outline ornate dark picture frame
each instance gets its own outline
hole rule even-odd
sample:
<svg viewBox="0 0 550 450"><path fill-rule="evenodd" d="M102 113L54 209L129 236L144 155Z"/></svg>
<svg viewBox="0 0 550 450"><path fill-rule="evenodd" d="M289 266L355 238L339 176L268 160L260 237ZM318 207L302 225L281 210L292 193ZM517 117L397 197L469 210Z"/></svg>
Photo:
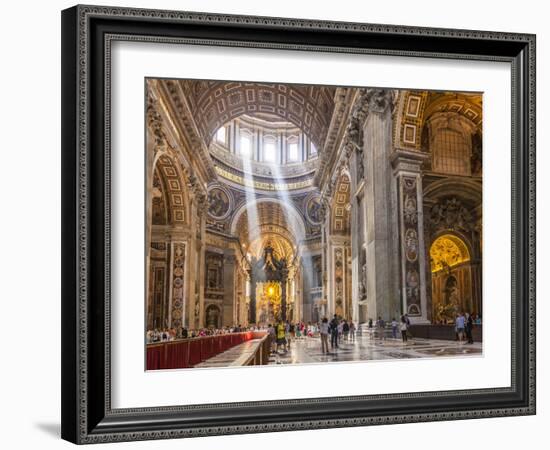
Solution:
<svg viewBox="0 0 550 450"><path fill-rule="evenodd" d="M62 12L62 438L79 444L90 443L322 428L535 414L535 35L366 24L89 6L76 6ZM255 48L372 54L508 62L512 72L512 174L512 292L511 387L503 388L342 397L204 405L119 409L111 408L110 298L110 45L115 40L251 47Z"/></svg>

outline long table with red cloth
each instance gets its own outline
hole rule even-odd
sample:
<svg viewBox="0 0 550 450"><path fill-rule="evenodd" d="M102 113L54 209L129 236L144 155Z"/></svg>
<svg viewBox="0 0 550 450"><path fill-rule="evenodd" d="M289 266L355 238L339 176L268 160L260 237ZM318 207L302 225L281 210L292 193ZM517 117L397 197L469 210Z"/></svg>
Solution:
<svg viewBox="0 0 550 450"><path fill-rule="evenodd" d="M178 340L147 345L146 370L186 368L192 367L204 361L233 347L249 340L265 336L264 332L247 331L247 332L225 334Z"/></svg>

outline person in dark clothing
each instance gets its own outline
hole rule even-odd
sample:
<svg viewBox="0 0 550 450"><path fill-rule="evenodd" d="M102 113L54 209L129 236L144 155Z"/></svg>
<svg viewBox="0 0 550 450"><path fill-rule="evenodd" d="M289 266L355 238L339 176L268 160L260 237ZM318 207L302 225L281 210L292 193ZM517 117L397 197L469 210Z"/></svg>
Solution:
<svg viewBox="0 0 550 450"><path fill-rule="evenodd" d="M474 343L473 338L473 328L474 322L472 316L468 313L466 313L465 328L465 333L467 338L467 342L468 344L472 344Z"/></svg>
<svg viewBox="0 0 550 450"><path fill-rule="evenodd" d="M338 319L336 313L330 323L331 339L331 348L338 348L338 326L339 324Z"/></svg>
<svg viewBox="0 0 550 450"><path fill-rule="evenodd" d="M343 337L345 341L348 341L349 337L350 330L350 326L348 322L345 319L343 322L343 329L342 327L343 333Z"/></svg>
<svg viewBox="0 0 550 450"><path fill-rule="evenodd" d="M406 343L408 340L407 333L408 329L407 320L405 316L401 316L400 329L403 343Z"/></svg>

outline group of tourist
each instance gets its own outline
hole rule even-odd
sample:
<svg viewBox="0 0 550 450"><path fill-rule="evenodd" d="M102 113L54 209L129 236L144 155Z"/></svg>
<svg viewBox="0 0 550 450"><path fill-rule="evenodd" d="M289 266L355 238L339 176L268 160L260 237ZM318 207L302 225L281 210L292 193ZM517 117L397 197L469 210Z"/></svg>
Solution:
<svg viewBox="0 0 550 450"><path fill-rule="evenodd" d="M148 330L146 334L146 340L148 344L175 341L173 340L212 336L256 330L256 327L244 327L238 324L238 326L215 328L211 327L194 330L189 330L184 327L178 328L180 329L172 328L158 329Z"/></svg>
<svg viewBox="0 0 550 450"><path fill-rule="evenodd" d="M336 313L330 323L326 317L322 319L319 327L319 331L321 339L321 350L323 354L329 353L328 346L328 339L330 334L330 343L331 349L338 348L342 341L355 342L357 328L355 324L352 320L348 321L339 317Z"/></svg>
<svg viewBox="0 0 550 450"><path fill-rule="evenodd" d="M409 338L412 337L410 330L411 323L408 314L403 314L398 321L395 317L392 318L390 323L391 335L393 339L398 339L400 336L403 343L408 342ZM380 315L375 323L371 317L368 321L368 326L375 338L377 338L382 341L386 341L386 333L387 325L385 320Z"/></svg>
<svg viewBox="0 0 550 450"><path fill-rule="evenodd" d="M476 323L473 316L467 312L465 313L460 312L456 317L455 322L455 328L456 338L459 343L473 344L473 328L475 323Z"/></svg>
<svg viewBox="0 0 550 450"><path fill-rule="evenodd" d="M342 342L354 342L360 331L352 320L346 320L335 314L330 321L325 317L318 323L300 321L296 323L280 320L276 323L265 326L228 326L220 328L202 328L195 330L189 330L184 327L178 329L170 328L147 330L146 339L148 344L172 341L176 340L250 331L267 331L271 337L272 351L278 353L282 347L284 353L289 351L292 339L302 340L319 336L321 340L321 350L324 354L329 353L329 338L331 349L337 349ZM367 326L373 336L381 341L386 341L386 330L390 329L392 339L400 339L406 344L411 336L410 327L411 323L408 314L404 314L397 320L394 316L389 325L380 315L375 322L372 318L368 319ZM455 319L455 328L456 340L461 343L473 344L473 328L476 324L481 323L481 319L468 313L460 312Z"/></svg>
<svg viewBox="0 0 550 450"><path fill-rule="evenodd" d="M456 316L455 319L449 318L442 318L434 322L437 324L442 325L446 325L453 324L456 320ZM476 314L471 314L472 319L473 321L473 325L480 325L482 324L482 320L480 315Z"/></svg>
<svg viewBox="0 0 550 450"><path fill-rule="evenodd" d="M272 352L278 352L282 346L284 353L289 351L292 339L304 339L308 337L315 337L317 334L317 327L310 322L306 324L302 321L296 323L288 321L284 322L281 318L276 324L268 324L267 331L271 338Z"/></svg>
<svg viewBox="0 0 550 450"><path fill-rule="evenodd" d="M342 341L354 342L356 338L356 334L357 328L354 322L343 319L335 315L329 324L327 317L323 319L317 324L311 322L307 323L301 321L297 323L279 320L276 324L268 324L267 331L271 337L272 347L272 352L277 353L281 350L285 353L289 351L293 339L299 339L312 338L320 336L323 353L328 353L328 336L331 335L331 348L338 348Z"/></svg>

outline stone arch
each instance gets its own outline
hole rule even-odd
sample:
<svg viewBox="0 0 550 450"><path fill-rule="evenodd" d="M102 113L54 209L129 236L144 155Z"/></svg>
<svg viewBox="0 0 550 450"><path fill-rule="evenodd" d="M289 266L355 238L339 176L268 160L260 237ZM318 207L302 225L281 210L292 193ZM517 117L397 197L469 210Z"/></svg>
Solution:
<svg viewBox="0 0 550 450"><path fill-rule="evenodd" d="M329 208L331 232L333 234L349 234L351 222L350 205L350 201L351 179L348 171L342 171L335 186L335 190L333 193L333 197Z"/></svg>
<svg viewBox="0 0 550 450"><path fill-rule="evenodd" d="M184 175L179 165L169 153L164 153L155 158L153 173L157 175L161 181L164 190L163 195L165 199L168 212L168 224L175 226L189 224L189 197ZM153 186L153 199L155 196L155 190Z"/></svg>
<svg viewBox="0 0 550 450"><path fill-rule="evenodd" d="M243 114L265 113L276 115L294 124L310 137L318 148L322 148L325 140L334 106L334 87L327 86L288 85L284 84L210 81L180 80L181 87L191 100L191 109L199 119L197 125L208 145L217 130L229 121Z"/></svg>
<svg viewBox="0 0 550 450"><path fill-rule="evenodd" d="M152 225L168 225L171 221L171 211L169 207L169 201L167 193L166 181L161 171L156 167L153 174L153 183L151 199L151 221Z"/></svg>
<svg viewBox="0 0 550 450"><path fill-rule="evenodd" d="M428 140L426 123L434 114L443 113L451 113L469 122L472 127L473 133L481 133L482 121L482 95L476 93L472 94L466 93L419 91L403 90L399 92L394 113L394 126L393 130L394 144L399 148L421 151L427 151L425 144Z"/></svg>
<svg viewBox="0 0 550 450"><path fill-rule="evenodd" d="M268 245L273 248L275 254L278 259L285 258L290 263L291 263L296 253L295 248L295 243L292 236L289 233L275 227L267 225L262 230L259 236L249 243L247 250L257 259L260 259L264 248Z"/></svg>
<svg viewBox="0 0 550 450"><path fill-rule="evenodd" d="M245 202L240 205L235 212L231 221L231 234L238 235L238 227L241 217L249 211L257 211L259 205L272 204L279 208L283 215L285 221L279 224L283 226L286 225L291 227L290 231L292 232L295 242L298 242L306 237L306 229L304 221L299 211L294 205L277 198L266 197L264 198L258 198L251 202Z"/></svg>
<svg viewBox="0 0 550 450"><path fill-rule="evenodd" d="M446 197L458 196L468 204L468 205L475 206L482 202L482 194L481 185L478 181L462 177L449 177L432 182L423 188L423 196L433 201L437 201Z"/></svg>
<svg viewBox="0 0 550 450"><path fill-rule="evenodd" d="M455 232L443 231L431 242L430 249L430 262L432 271L436 271L443 270L447 267L453 267L471 260L471 253L470 246L459 233Z"/></svg>
<svg viewBox="0 0 550 450"><path fill-rule="evenodd" d="M431 154L431 169L436 172L444 173L454 175L463 175L468 176L472 174L472 151L473 137L476 131L475 125L469 120L463 116L455 112L436 112L429 117L424 124L423 135L423 144L427 147L423 149Z"/></svg>
<svg viewBox="0 0 550 450"><path fill-rule="evenodd" d="M219 306L215 304L209 304L205 310L205 323L206 327L210 327L215 329L220 328L222 316L222 314Z"/></svg>
<svg viewBox="0 0 550 450"><path fill-rule="evenodd" d="M436 322L448 323L453 321L457 313L466 311L477 314L481 310L475 299L475 284L472 263L471 245L464 235L455 231L442 231L431 241L429 249L431 277L431 285L432 319Z"/></svg>

